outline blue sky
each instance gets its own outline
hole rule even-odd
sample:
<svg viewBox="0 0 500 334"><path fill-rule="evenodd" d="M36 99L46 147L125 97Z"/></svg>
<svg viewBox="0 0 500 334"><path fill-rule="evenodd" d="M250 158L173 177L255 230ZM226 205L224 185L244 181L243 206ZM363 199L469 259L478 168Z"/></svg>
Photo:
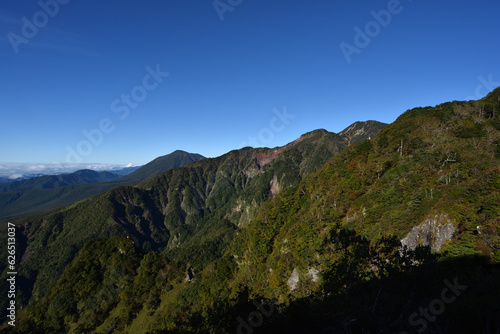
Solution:
<svg viewBox="0 0 500 334"><path fill-rule="evenodd" d="M319 128L339 132L355 121L374 120L391 123L403 112L410 108L481 97L500 83L499 1L362 1L219 0L215 9L213 1L174 0L168 1L79 1L57 0L26 1L4 0L0 6L0 73L1 93L0 162L64 162L141 164L178 149L213 157L245 145L275 147L294 140L303 133ZM349 45L358 50L346 57L340 45ZM356 38L356 26L367 36ZM381 16L377 22L372 12ZM32 23L37 31L29 30Z"/></svg>

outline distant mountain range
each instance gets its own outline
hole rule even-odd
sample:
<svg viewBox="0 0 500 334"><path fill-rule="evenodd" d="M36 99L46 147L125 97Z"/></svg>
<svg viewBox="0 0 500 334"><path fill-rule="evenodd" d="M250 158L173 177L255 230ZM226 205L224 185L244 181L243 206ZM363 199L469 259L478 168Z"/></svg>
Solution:
<svg viewBox="0 0 500 334"><path fill-rule="evenodd" d="M4 162L0 162L0 184L26 180L26 179L52 175L70 174L76 171L88 169L98 172L102 172L106 171L114 174L123 175L129 174L142 166L131 166L131 164L125 167L119 165L96 163L26 163Z"/></svg>
<svg viewBox="0 0 500 334"><path fill-rule="evenodd" d="M55 175L43 176L7 183L0 186L0 192L5 192L18 189L45 189L56 188L71 185L83 184L101 182L108 182L117 180L124 176L106 172L98 172L86 169L87 170L80 170L73 173Z"/></svg>
<svg viewBox="0 0 500 334"><path fill-rule="evenodd" d="M3 184L13 182L13 180L8 178L0 177L0 185Z"/></svg>
<svg viewBox="0 0 500 334"><path fill-rule="evenodd" d="M132 167L120 169L119 173L130 173L124 177L107 172L98 172L86 170L63 175L44 176L0 185L0 220L6 220L7 218L20 217L40 211L54 208L78 201L118 186L122 186L132 184L173 168L179 167L191 162L205 158L198 154L193 154L178 150L167 155L160 157L141 167Z"/></svg>
<svg viewBox="0 0 500 334"><path fill-rule="evenodd" d="M118 169L104 170L107 172L118 175L124 176L129 174L137 170L142 167L144 166L142 165L138 165L140 166L125 167Z"/></svg>

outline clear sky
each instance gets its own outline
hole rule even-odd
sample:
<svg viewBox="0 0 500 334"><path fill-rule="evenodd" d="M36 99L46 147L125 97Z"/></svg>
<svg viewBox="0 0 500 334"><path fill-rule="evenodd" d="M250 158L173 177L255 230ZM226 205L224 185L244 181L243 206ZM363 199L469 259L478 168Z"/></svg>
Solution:
<svg viewBox="0 0 500 334"><path fill-rule="evenodd" d="M500 86L500 1L442 1L420 0L363 1L233 0L204 1L182 0L151 1L3 0L0 6L0 162L64 162L142 164L178 149L213 157L244 145L275 147L294 140L304 133L321 127L337 133L355 121L374 120L391 123L406 109L449 101L481 98L495 86Z"/></svg>

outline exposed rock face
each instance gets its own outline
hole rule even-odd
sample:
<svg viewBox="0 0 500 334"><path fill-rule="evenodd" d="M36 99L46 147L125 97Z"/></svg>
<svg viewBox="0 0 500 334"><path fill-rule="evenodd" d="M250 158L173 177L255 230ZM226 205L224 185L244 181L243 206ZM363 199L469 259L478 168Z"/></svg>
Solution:
<svg viewBox="0 0 500 334"><path fill-rule="evenodd" d="M267 164L271 162L278 157L280 153L281 153L285 150L299 143L304 139L301 137L290 143L284 146L269 153L263 154L258 154L256 158L257 160L257 165L261 168Z"/></svg>
<svg viewBox="0 0 500 334"><path fill-rule="evenodd" d="M308 273L307 271L306 277L313 282L316 283L319 281L320 275L319 277L320 271L315 268L309 268Z"/></svg>
<svg viewBox="0 0 500 334"><path fill-rule="evenodd" d="M281 189L281 188L278 182L276 175L274 175L274 176L270 182L270 189L271 197L274 197L278 195Z"/></svg>
<svg viewBox="0 0 500 334"><path fill-rule="evenodd" d="M290 277L287 282L288 287L289 285L290 291L296 290L299 280L299 274L296 267L294 269Z"/></svg>
<svg viewBox="0 0 500 334"><path fill-rule="evenodd" d="M172 249L178 247L180 244L180 233L178 233L174 235L170 243L169 248L170 249Z"/></svg>
<svg viewBox="0 0 500 334"><path fill-rule="evenodd" d="M290 288L290 292L294 291L297 287L300 280L300 275L296 267L293 271L287 282L287 284ZM320 271L314 267L310 267L307 271L303 277L315 283L319 282L320 276Z"/></svg>
<svg viewBox="0 0 500 334"><path fill-rule="evenodd" d="M237 226L241 228L245 226L250 223L258 207L257 203L254 198L251 203L245 202L244 200L238 199L237 201L237 205L232 209L231 213L226 215L225 218L230 220L237 221ZM234 216L239 216L239 219L234 219L233 220Z"/></svg>
<svg viewBox="0 0 500 334"><path fill-rule="evenodd" d="M195 276L195 272L193 268L191 267L189 267L186 273L186 278L185 276L184 282L191 282L193 281Z"/></svg>
<svg viewBox="0 0 500 334"><path fill-rule="evenodd" d="M402 246L406 246L410 249L414 249L419 245L429 246L434 250L439 250L445 241L451 240L456 230L455 224L451 223L447 214L442 214L440 215L436 215L432 218L428 218L425 222L413 228L407 236L402 241L401 239Z"/></svg>
<svg viewBox="0 0 500 334"><path fill-rule="evenodd" d="M248 169L242 171L243 174L249 179L250 179L255 176L259 173L259 171L258 169L253 167L249 167Z"/></svg>
<svg viewBox="0 0 500 334"><path fill-rule="evenodd" d="M385 124L380 122L372 121L368 121L364 122L356 122L351 125L347 128L340 132L339 134L345 142L349 145L355 142L360 141L366 139L370 139L376 135L381 128L385 126Z"/></svg>

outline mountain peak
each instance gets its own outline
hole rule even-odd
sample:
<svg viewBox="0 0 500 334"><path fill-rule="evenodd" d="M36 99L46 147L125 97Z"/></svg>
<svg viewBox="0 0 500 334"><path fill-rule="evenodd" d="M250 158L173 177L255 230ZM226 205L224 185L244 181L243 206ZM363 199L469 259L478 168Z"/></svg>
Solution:
<svg viewBox="0 0 500 334"><path fill-rule="evenodd" d="M352 124L339 133L343 140L349 145L354 142L373 138L377 134L379 130L388 125L377 121L369 120L367 121L359 121Z"/></svg>
<svg viewBox="0 0 500 334"><path fill-rule="evenodd" d="M138 182L150 177L153 175L157 175L162 173L170 169L185 165L185 164L206 158L199 154L194 153L190 153L182 150L177 150L171 153L157 158L130 174L123 178L123 179L131 182L132 183Z"/></svg>
<svg viewBox="0 0 500 334"><path fill-rule="evenodd" d="M338 134L330 132L323 128L318 129L302 134L298 139L283 146L275 148L271 152L267 152L257 155L257 163L260 168L274 160L283 152L298 145L310 147L307 150L313 150L319 147L326 146L330 147L331 151L338 153L347 145L375 137L378 132L387 125L387 124L376 121L366 121L364 122L356 122L351 125Z"/></svg>
<svg viewBox="0 0 500 334"><path fill-rule="evenodd" d="M320 129L313 130L309 132L302 134L301 137L303 137L318 134L325 134L330 133L330 132L323 128L318 128Z"/></svg>

